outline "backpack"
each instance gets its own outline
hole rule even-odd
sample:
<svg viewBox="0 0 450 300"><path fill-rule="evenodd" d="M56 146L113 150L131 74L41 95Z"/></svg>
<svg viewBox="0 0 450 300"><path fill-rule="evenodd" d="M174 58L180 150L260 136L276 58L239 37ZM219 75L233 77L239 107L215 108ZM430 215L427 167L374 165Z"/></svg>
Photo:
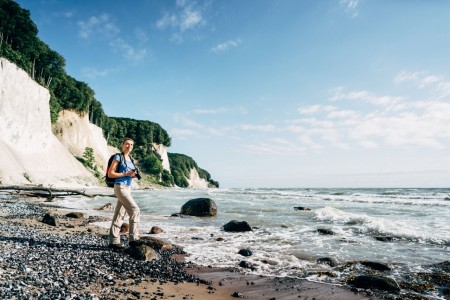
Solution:
<svg viewBox="0 0 450 300"><path fill-rule="evenodd" d="M108 187L114 187L115 182L115 178L111 178L108 176L109 170L113 160L116 155L119 155L120 159L120 161L117 167L116 172L122 163L123 153L117 153L112 155L111 156L108 161L105 178L105 182Z"/></svg>

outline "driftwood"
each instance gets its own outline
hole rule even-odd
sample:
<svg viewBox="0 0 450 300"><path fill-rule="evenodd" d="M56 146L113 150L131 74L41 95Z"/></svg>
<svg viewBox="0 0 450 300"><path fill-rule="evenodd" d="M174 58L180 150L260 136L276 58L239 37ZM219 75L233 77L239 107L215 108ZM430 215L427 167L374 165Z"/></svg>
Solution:
<svg viewBox="0 0 450 300"><path fill-rule="evenodd" d="M89 194L84 191L71 189L60 189L48 187L38 186L0 186L0 191L11 191L7 193L14 194L18 194L27 197L39 197L51 199L58 197L63 197L68 196L79 195L91 198L94 198L98 196L113 197L115 196L111 194Z"/></svg>

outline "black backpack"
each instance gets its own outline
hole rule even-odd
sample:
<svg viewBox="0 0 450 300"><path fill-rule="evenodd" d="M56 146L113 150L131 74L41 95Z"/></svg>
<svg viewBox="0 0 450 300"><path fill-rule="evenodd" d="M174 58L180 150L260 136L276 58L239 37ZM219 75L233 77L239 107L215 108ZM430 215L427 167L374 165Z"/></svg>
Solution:
<svg viewBox="0 0 450 300"><path fill-rule="evenodd" d="M111 155L111 156L108 161L105 178L105 182L108 187L114 187L115 182L115 178L111 178L108 176L109 170L113 160L116 155L119 155L120 159L120 161L118 165L117 164L117 169L115 170L116 172L122 163L123 153L118 153Z"/></svg>
<svg viewBox="0 0 450 300"><path fill-rule="evenodd" d="M122 163L122 161L125 161L123 153L118 153L111 155L111 156L108 161L105 178L105 182L108 187L114 187L115 182L115 178L110 178L108 175L109 170L113 160L116 155L119 155L120 159L119 163L115 171L117 172L118 169ZM130 156L129 156L131 161L135 167L135 169L137 169L135 165L134 159ZM141 178L139 177L138 177L139 179Z"/></svg>

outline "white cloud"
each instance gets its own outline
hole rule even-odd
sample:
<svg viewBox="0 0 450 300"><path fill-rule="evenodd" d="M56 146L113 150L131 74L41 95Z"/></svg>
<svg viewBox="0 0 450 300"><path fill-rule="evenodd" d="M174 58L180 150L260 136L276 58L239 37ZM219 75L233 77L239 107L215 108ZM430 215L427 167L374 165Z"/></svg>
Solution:
<svg viewBox="0 0 450 300"><path fill-rule="evenodd" d="M193 136L198 136L198 134L196 131L189 129L183 129L175 128L171 130L170 131L171 136L178 137L176 138L182 139L186 139Z"/></svg>
<svg viewBox="0 0 450 300"><path fill-rule="evenodd" d="M126 59L134 61L141 61L147 54L147 49L144 47L137 48L130 43L119 36L120 32L121 32L119 28L111 19L109 15L105 14L101 14L100 16L93 16L85 21L78 21L79 35L82 39L100 38L107 41L112 50L122 54ZM145 32L141 29L137 28L134 33L135 36L141 44L145 43L148 39Z"/></svg>
<svg viewBox="0 0 450 300"><path fill-rule="evenodd" d="M119 28L112 22L108 14L102 14L99 16L91 16L88 20L84 21L78 21L79 31L79 36L84 39L87 39L94 35L100 35L106 37L114 37L120 32Z"/></svg>
<svg viewBox="0 0 450 300"><path fill-rule="evenodd" d="M146 48L136 49L131 45L122 39L121 38L117 38L110 41L110 45L114 51L116 51L120 53L126 58L133 61L140 61L145 58L147 54L147 50Z"/></svg>
<svg viewBox="0 0 450 300"><path fill-rule="evenodd" d="M359 2L359 0L340 0L339 3L340 6L343 7L346 12L350 14L353 18L358 16L359 13L357 9Z"/></svg>
<svg viewBox="0 0 450 300"><path fill-rule="evenodd" d="M178 43L182 42L183 40L182 34L187 31L203 26L206 24L203 14L202 8L196 6L196 2L192 1L183 1L177 1L176 4L175 12L171 13L165 12L160 19L156 21L155 26L162 30L169 28L179 31L171 36L171 40Z"/></svg>
<svg viewBox="0 0 450 300"><path fill-rule="evenodd" d="M221 43L213 47L211 50L216 53L223 52L232 48L239 46L240 43L241 45L241 40L239 39L235 40L230 40L223 43Z"/></svg>
<svg viewBox="0 0 450 300"><path fill-rule="evenodd" d="M400 104L403 100L403 98L398 96L384 95L386 96L378 96L367 91L363 90L356 91L352 91L345 93L343 88L341 87L332 90L333 95L328 99L331 101L340 101L344 100L359 101L370 103L377 106L382 106L391 110L398 109Z"/></svg>
<svg viewBox="0 0 450 300"><path fill-rule="evenodd" d="M229 112L230 110L229 108L219 107L221 108L211 109L195 109L193 112L196 114L217 114Z"/></svg>
<svg viewBox="0 0 450 300"><path fill-rule="evenodd" d="M266 125L261 125L245 124L241 124L243 125L239 125L239 128L243 130L252 131L268 132L272 132L276 130L276 128L275 126L270 124Z"/></svg>
<svg viewBox="0 0 450 300"><path fill-rule="evenodd" d="M95 68L89 67L85 67L81 69L81 75L88 78L93 79L100 77L104 77L107 76L113 72L113 70L112 69L108 69L100 70Z"/></svg>

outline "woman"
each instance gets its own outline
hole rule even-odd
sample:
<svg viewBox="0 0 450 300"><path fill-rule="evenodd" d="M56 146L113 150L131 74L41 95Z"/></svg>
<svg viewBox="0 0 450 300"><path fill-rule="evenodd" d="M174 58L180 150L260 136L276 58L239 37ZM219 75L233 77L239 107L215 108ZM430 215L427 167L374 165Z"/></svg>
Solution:
<svg viewBox="0 0 450 300"><path fill-rule="evenodd" d="M136 176L136 168L133 161L130 156L130 152L133 150L134 142L131 138L126 138L122 144L122 153L115 155L108 172L108 176L111 178L115 178L114 191L117 198L117 203L111 225L109 236L109 247L115 249L123 248L120 242L120 229L126 213L129 215L129 245L132 246L138 243L139 237L138 228L138 224L140 220L140 210L136 203L131 195L131 186L133 178Z"/></svg>

